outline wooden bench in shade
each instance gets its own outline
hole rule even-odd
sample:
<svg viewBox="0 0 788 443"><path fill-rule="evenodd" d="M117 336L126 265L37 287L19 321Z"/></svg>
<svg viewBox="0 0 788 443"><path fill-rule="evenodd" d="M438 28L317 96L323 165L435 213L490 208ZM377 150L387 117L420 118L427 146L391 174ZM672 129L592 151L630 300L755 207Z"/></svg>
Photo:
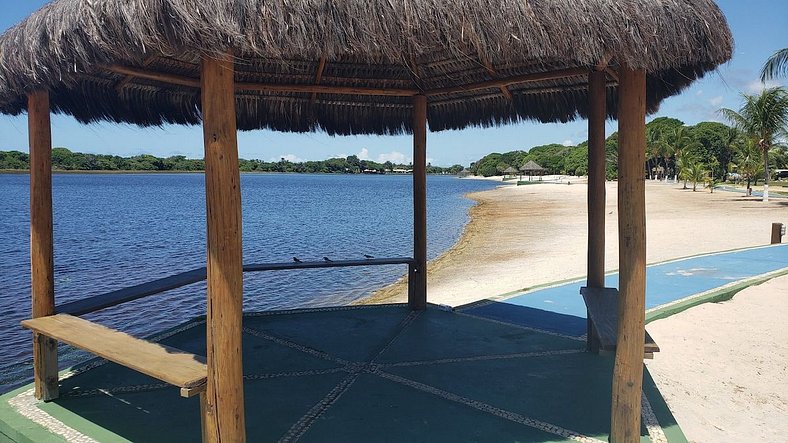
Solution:
<svg viewBox="0 0 788 443"><path fill-rule="evenodd" d="M57 340L87 351L113 362L137 371L180 388L182 397L190 397L204 392L207 376L207 367L204 357L185 352L165 345L149 342L110 328L66 314L55 315L22 321L23 326L37 333Z"/></svg>
<svg viewBox="0 0 788 443"><path fill-rule="evenodd" d="M613 288L594 288L582 287L580 291L584 299L592 323L599 339L600 350L614 352L616 348L618 323L618 308L619 294L617 289ZM653 358L653 354L661 349L656 344L646 330L645 334L644 353L644 357L649 359Z"/></svg>

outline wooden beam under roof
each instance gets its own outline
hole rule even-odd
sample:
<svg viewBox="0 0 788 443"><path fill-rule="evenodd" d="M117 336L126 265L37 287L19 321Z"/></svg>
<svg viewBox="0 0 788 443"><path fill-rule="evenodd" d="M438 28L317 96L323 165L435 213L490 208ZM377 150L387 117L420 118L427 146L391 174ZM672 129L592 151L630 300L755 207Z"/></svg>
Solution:
<svg viewBox="0 0 788 443"><path fill-rule="evenodd" d="M405 97L412 97L423 93L419 89L399 88L382 88L296 84L245 83L235 83L235 91L253 91L278 93L307 93L330 94ZM430 96L449 94L510 86L520 84L583 76L587 75L588 69L580 67L528 74L474 83L424 91L423 95ZM166 83L200 89L200 80L189 77L118 65L103 66L104 70L114 73Z"/></svg>
<svg viewBox="0 0 788 443"><path fill-rule="evenodd" d="M485 58L481 60L483 65L492 78L493 79L497 79L500 77L497 71L493 67L491 62ZM503 85L499 87L503 95L512 103L513 98L512 94L509 90L507 86Z"/></svg>
<svg viewBox="0 0 788 443"><path fill-rule="evenodd" d="M320 85L325 67L326 61L326 57L321 57L319 61L317 71L315 77L315 84L316 86ZM317 98L318 92L313 92L310 99L310 107L313 106Z"/></svg>
<svg viewBox="0 0 788 443"><path fill-rule="evenodd" d="M125 86L126 86L134 80L135 76L132 75L128 75L122 79L116 86L116 90L120 93ZM148 68L156 60L157 56L151 55L144 60L142 66L144 68Z"/></svg>
<svg viewBox="0 0 788 443"><path fill-rule="evenodd" d="M389 96L411 97L417 95L420 91L414 89L357 87L291 84L241 83L235 83L235 90L241 91L277 92L294 93L314 93ZM103 67L107 71L165 83L200 89L200 80L178 75L148 71L143 69L129 67L117 65Z"/></svg>
<svg viewBox="0 0 788 443"><path fill-rule="evenodd" d="M476 83L430 90L424 93L429 96L473 91L483 89L497 88L501 86L509 86L519 84L551 80L555 80L572 77L587 76L588 68L569 68L559 70L521 75Z"/></svg>

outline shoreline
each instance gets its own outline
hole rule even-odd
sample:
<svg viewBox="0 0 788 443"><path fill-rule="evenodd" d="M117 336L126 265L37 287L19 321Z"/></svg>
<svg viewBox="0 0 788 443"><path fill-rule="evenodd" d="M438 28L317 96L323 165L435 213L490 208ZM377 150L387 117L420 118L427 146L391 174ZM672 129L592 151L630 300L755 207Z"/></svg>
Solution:
<svg viewBox="0 0 788 443"><path fill-rule="evenodd" d="M205 170L52 170L52 174L86 174L109 175L116 174L120 175L131 174L204 174ZM410 176L413 174L399 173L372 174L370 173L336 173L314 172L281 172L259 171L240 171L240 174L249 174L304 175L335 175L364 176ZM0 169L0 174L17 175L29 175L30 171L27 169L20 170L4 169ZM427 173L428 176L439 176L458 177L456 174Z"/></svg>
<svg viewBox="0 0 788 443"><path fill-rule="evenodd" d="M550 183L522 186L503 185L492 190L470 193L464 196L477 202L467 211L470 218L456 244L428 263L428 284L431 303L456 306L559 281L584 278L586 263L586 183L574 181L571 185ZM746 197L737 192L719 190L715 192L683 190L681 183L647 182L648 246L647 260L648 264L706 253L764 245L768 243L771 222L785 222L785 201L761 202L759 197ZM607 182L606 223L606 271L618 269L616 182ZM394 282L379 289L354 304L370 304L407 301L407 275Z"/></svg>
<svg viewBox="0 0 788 443"><path fill-rule="evenodd" d="M440 266L441 262L447 260L452 253L463 248L469 241L468 237L472 236L472 224L478 219L478 215L474 215L474 211L483 203L477 195L492 191L491 190L474 192L464 194L463 197L474 201L474 204L467 211L469 218L456 242L450 247L433 260L428 261L428 270L427 279L429 285L429 280L436 266ZM395 282L378 289L368 296L356 301L354 304L360 305L371 304L379 304L401 302L407 302L407 287L408 277L407 273L395 281ZM471 179L486 180L472 177L462 179ZM405 295L403 300L403 291Z"/></svg>

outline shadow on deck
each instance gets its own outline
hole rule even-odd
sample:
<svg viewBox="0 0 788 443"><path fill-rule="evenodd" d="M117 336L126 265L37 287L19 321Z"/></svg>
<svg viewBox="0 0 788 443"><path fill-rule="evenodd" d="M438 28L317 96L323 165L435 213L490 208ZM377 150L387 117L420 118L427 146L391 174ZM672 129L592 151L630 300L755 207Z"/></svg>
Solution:
<svg viewBox="0 0 788 443"><path fill-rule="evenodd" d="M493 442L607 441L610 418L612 358L585 353L585 341L571 335L522 327L515 319L489 319L430 307L426 312L412 313L402 304L246 314L244 321L244 359L247 436L249 441L488 441ZM73 375L61 381L61 399L46 404L33 401L29 386L0 397L0 436L41 441L43 429L18 415L33 412L36 421L56 421L84 436L103 441L194 442L200 439L199 399L181 399L177 389L115 364L98 360L76 367ZM644 381L645 404L641 440L681 442L685 439L647 372ZM158 336L158 341L199 355L205 352L205 322L198 319ZM528 308L518 307L519 315L535 315Z"/></svg>

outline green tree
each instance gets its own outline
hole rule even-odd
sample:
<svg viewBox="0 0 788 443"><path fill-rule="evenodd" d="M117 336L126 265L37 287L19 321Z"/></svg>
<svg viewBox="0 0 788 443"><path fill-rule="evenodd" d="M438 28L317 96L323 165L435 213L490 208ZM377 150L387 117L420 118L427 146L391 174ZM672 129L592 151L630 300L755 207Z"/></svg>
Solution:
<svg viewBox="0 0 788 443"><path fill-rule="evenodd" d="M694 183L692 189L695 193L698 182L704 182L704 181L708 174L708 172L704 167L703 163L696 160L691 162L686 169L687 178Z"/></svg>
<svg viewBox="0 0 788 443"><path fill-rule="evenodd" d="M0 151L0 170L20 170L29 169L29 155L19 151L8 151L6 152Z"/></svg>
<svg viewBox="0 0 788 443"><path fill-rule="evenodd" d="M687 182L692 179L692 175L690 170L693 164L700 163L688 153L684 153L684 154L677 158L677 167L679 171L679 178L683 180L683 189L688 189Z"/></svg>
<svg viewBox="0 0 788 443"><path fill-rule="evenodd" d="M670 141L672 144L672 150L674 158L674 176L677 181L680 173L680 160L684 152L686 152L694 143L690 135L690 131L688 127L682 125L674 128ZM684 184L684 189L686 189L686 180Z"/></svg>
<svg viewBox="0 0 788 443"><path fill-rule="evenodd" d="M761 156L760 148L754 139L749 138L745 138L735 145L735 163L737 172L746 180L746 188L749 196L752 179L756 179L763 171L763 167L760 160Z"/></svg>
<svg viewBox="0 0 788 443"><path fill-rule="evenodd" d="M778 87L765 89L760 95L749 95L743 94L744 103L738 112L726 108L721 110L722 115L733 123L735 127L756 140L762 152L764 169L764 186L763 201L768 201L769 165L769 150L777 138L788 136L788 90Z"/></svg>

